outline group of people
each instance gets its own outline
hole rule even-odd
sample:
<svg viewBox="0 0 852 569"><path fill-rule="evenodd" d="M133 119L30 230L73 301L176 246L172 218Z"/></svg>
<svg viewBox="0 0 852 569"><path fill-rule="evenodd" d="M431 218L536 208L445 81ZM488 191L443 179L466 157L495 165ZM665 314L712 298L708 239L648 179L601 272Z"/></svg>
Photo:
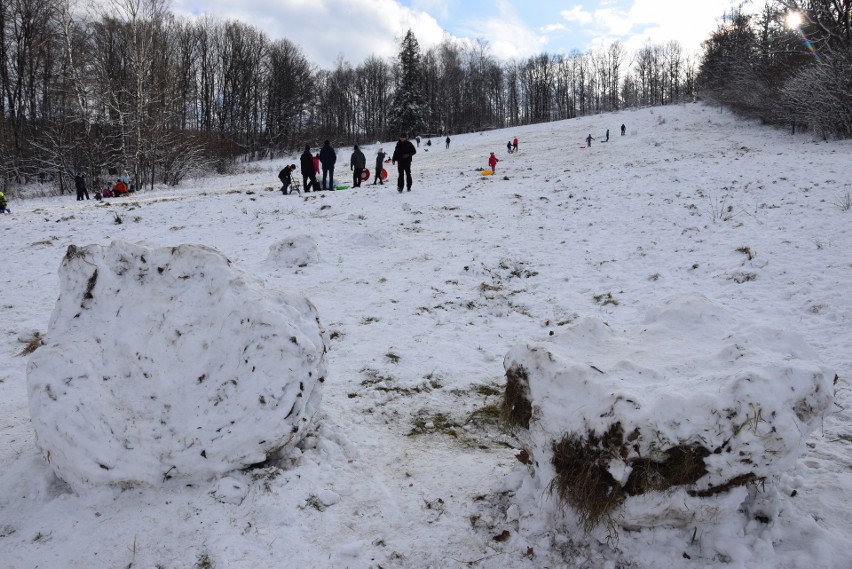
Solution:
<svg viewBox="0 0 852 569"><path fill-rule="evenodd" d="M286 165L279 173L279 178L282 183L281 191L285 196L294 191L305 192L336 189L334 182L334 171L337 159L337 154L327 139L319 152L314 157L310 145L306 145L304 151L300 157L300 169L302 177L301 191L293 182L292 174L296 168L295 164ZM418 152L405 133L401 134L391 157L391 163L397 165L399 175L396 187L400 193L406 189L410 191L413 184L411 169L412 156ZM352 187L360 187L364 177L367 159L360 147L355 144L350 160L350 168L353 178ZM384 185L383 166L387 157L382 147L378 149L375 160L375 174L373 184ZM322 170L322 183L316 178ZM447 136L446 143L448 148L450 140Z"/></svg>
<svg viewBox="0 0 852 569"><path fill-rule="evenodd" d="M125 170L122 175L117 178L115 184L108 182L104 188L95 192L94 196L95 200L99 201L105 197L115 197L127 194L132 191L132 187L128 173ZM80 171L74 176L74 180L77 201L82 201L90 199L85 177Z"/></svg>
<svg viewBox="0 0 852 569"><path fill-rule="evenodd" d="M591 148L592 140L596 140L590 133L586 139L586 146ZM620 128L621 136L626 136L626 125L622 124ZM610 137L610 132L608 128L606 131L604 140L601 142L608 142Z"/></svg>
<svg viewBox="0 0 852 569"><path fill-rule="evenodd" d="M513 137L515 138L507 143L507 152L511 154L517 152L518 148L518 141L517 137Z"/></svg>

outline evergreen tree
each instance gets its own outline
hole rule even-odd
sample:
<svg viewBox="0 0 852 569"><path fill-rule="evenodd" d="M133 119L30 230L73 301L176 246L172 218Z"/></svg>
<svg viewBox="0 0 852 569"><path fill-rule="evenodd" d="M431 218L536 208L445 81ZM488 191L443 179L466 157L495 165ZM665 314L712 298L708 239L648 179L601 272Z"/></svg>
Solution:
<svg viewBox="0 0 852 569"><path fill-rule="evenodd" d="M422 69L420 48L414 33L409 29L402 41L399 56L399 68L397 72L397 87L388 117L389 125L399 133L407 133L413 136L422 132L425 127L429 112L423 91Z"/></svg>

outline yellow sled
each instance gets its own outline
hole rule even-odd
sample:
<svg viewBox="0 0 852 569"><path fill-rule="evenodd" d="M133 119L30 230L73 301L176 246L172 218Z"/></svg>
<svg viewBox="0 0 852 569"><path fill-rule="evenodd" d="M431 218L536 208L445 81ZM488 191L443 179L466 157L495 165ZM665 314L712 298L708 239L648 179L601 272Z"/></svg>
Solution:
<svg viewBox="0 0 852 569"><path fill-rule="evenodd" d="M482 176L492 175L494 172L491 170L483 170L481 173Z"/></svg>

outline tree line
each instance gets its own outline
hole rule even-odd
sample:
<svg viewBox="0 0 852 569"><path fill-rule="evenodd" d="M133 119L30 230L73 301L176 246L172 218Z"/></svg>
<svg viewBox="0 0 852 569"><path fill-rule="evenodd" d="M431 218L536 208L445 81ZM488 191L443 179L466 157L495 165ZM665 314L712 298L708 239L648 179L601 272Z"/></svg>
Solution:
<svg viewBox="0 0 852 569"><path fill-rule="evenodd" d="M769 124L790 125L794 133L797 128L808 128L824 138L852 136L852 0L769 0L758 13L748 14L741 9L732 10L704 44L704 55L699 72L698 83L701 91L716 102L727 105L743 115L760 119Z"/></svg>
<svg viewBox="0 0 852 569"><path fill-rule="evenodd" d="M38 181L68 192L75 173L82 172L92 181L111 179L127 169L137 189L159 183L176 184L189 175L208 171L227 172L238 162L278 156L327 138L340 146L393 138L403 129L412 134L439 135L485 130L563 119L639 106L661 105L693 99L696 89L699 62L676 42L647 44L633 55L618 41L595 51L536 55L522 60L500 61L491 54L487 42L448 39L422 53L412 31L401 39L399 57L388 59L372 56L356 65L339 58L331 69L320 69L307 60L300 47L287 39L271 39L257 29L242 22L210 18L182 19L169 12L167 0L111 0L99 14L72 11L70 0L0 0L0 164L3 188Z"/></svg>

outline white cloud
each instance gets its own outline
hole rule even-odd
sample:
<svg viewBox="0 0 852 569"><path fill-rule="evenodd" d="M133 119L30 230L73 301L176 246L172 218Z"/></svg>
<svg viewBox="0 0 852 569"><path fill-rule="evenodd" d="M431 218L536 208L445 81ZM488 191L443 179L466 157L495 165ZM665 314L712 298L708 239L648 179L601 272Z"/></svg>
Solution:
<svg viewBox="0 0 852 569"><path fill-rule="evenodd" d="M565 25L559 23L551 24L544 26L540 28L540 32L546 34L551 33L557 31L561 31L566 29Z"/></svg>
<svg viewBox="0 0 852 569"><path fill-rule="evenodd" d="M236 19L261 30L273 39L286 38L301 48L308 60L322 68L331 69L339 56L356 66L372 55L383 57L395 57L399 50L399 41L409 28L413 30L423 50L438 43L444 38L444 31L433 17L423 11L404 7L394 0L288 0L284 2L270 2L266 0L242 0L237 3L230 0L173 0L171 9L175 14L190 16L207 13L218 19Z"/></svg>
<svg viewBox="0 0 852 569"><path fill-rule="evenodd" d="M496 0L492 17L479 17L462 25L459 32L469 39L483 39L487 41L490 48L490 53L499 59L521 58L540 53L547 42L547 38L534 30L518 16L513 7L505 0Z"/></svg>
<svg viewBox="0 0 852 569"><path fill-rule="evenodd" d="M559 14L569 22L585 25L592 23L594 21L594 17L592 13L584 10L581 5L577 5L569 10L562 10Z"/></svg>
<svg viewBox="0 0 852 569"><path fill-rule="evenodd" d="M580 24L588 27L587 33L592 37L590 43L592 47L604 46L617 39L623 42L630 52L637 49L646 42L663 43L677 39L687 52L698 51L701 43L715 28L717 20L734 2L730 0L703 0L699 2L686 2L682 0L635 0L626 8L619 8L616 3L604 1L599 3L601 7L592 11L587 11L580 4L560 13L566 21Z"/></svg>

